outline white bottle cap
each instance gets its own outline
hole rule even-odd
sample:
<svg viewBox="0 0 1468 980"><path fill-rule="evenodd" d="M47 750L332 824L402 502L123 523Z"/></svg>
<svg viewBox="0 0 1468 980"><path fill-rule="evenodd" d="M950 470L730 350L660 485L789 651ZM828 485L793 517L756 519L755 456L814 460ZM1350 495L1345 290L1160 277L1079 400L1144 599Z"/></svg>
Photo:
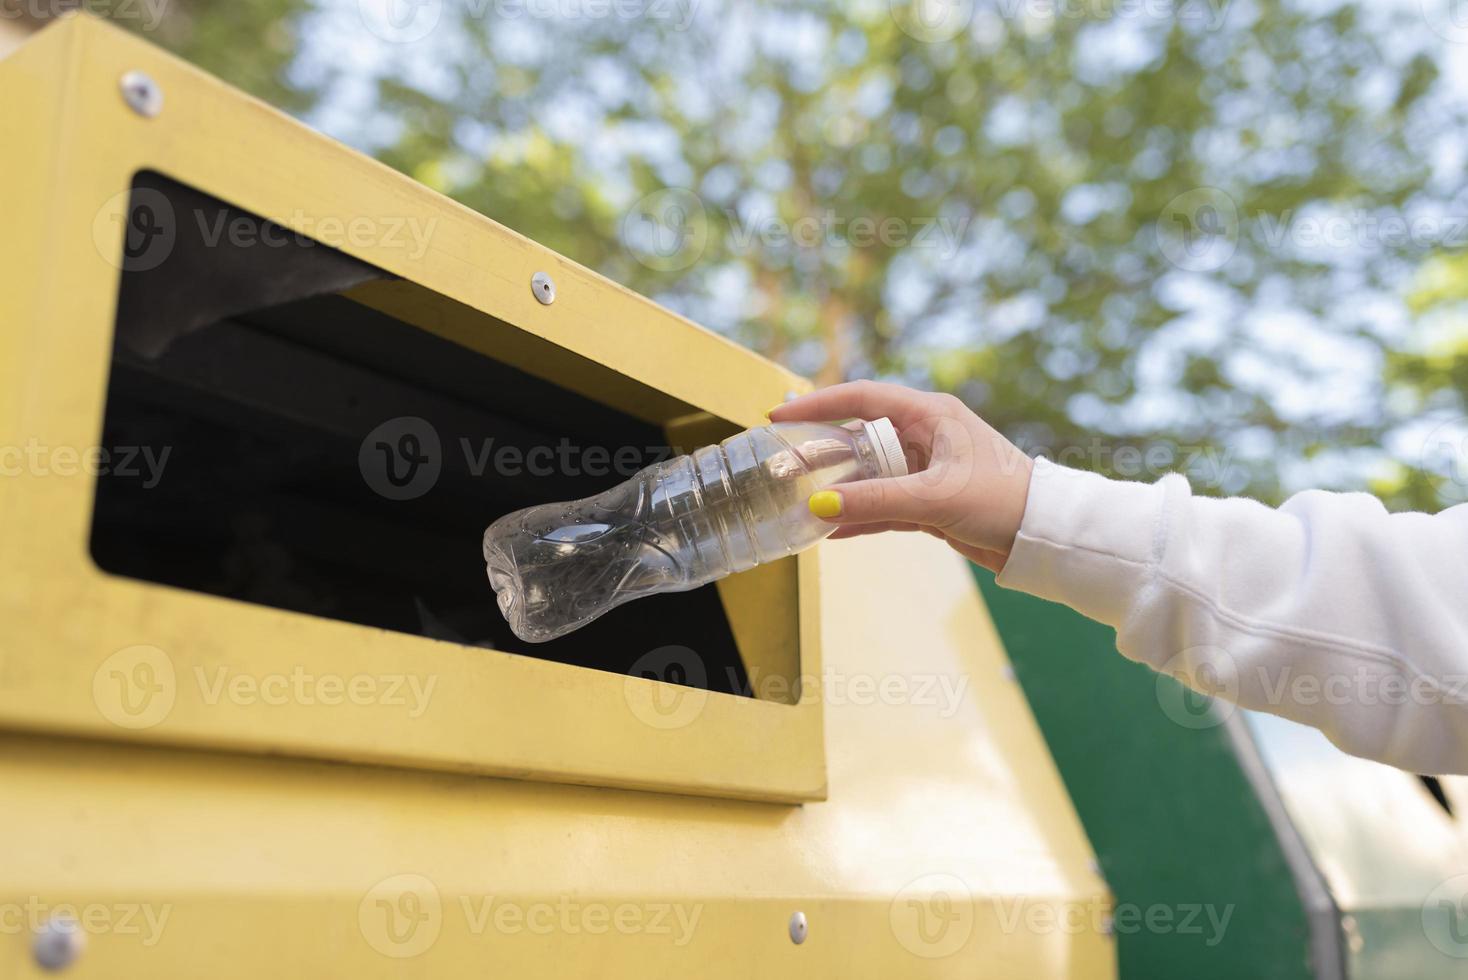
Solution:
<svg viewBox="0 0 1468 980"><path fill-rule="evenodd" d="M883 477L896 477L908 475L907 461L895 428L888 418L883 417L876 420L863 422L864 431L877 453L878 461Z"/></svg>

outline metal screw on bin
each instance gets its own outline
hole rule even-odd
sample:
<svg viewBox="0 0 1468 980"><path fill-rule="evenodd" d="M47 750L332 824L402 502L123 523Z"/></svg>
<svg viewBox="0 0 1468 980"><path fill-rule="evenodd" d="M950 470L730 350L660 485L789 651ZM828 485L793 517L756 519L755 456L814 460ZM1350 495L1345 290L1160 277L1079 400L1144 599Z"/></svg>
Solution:
<svg viewBox="0 0 1468 980"><path fill-rule="evenodd" d="M538 272L533 275L531 283L533 293L538 301L545 306L553 303L556 295L555 284L548 274L542 272Z"/></svg>
<svg viewBox="0 0 1468 980"><path fill-rule="evenodd" d="M788 928L791 941L797 945L803 944L808 934L808 924L805 914L799 910L791 915Z"/></svg>
<svg viewBox="0 0 1468 980"><path fill-rule="evenodd" d="M132 70L123 75L120 81L120 87L125 103L138 114L146 118L154 118L161 112L164 100L163 92L155 80L141 70Z"/></svg>
<svg viewBox="0 0 1468 980"><path fill-rule="evenodd" d="M66 969L79 957L85 946L85 936L75 919L59 917L50 919L39 928L32 943L32 953L35 963L43 970L54 972Z"/></svg>

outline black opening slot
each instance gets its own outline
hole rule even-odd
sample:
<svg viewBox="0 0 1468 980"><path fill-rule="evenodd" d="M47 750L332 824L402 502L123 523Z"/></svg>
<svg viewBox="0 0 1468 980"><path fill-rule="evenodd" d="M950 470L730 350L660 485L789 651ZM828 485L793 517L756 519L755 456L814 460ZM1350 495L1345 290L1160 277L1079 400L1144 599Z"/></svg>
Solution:
<svg viewBox="0 0 1468 980"><path fill-rule="evenodd" d="M746 678L723 606L713 586L625 605L569 636L539 645L516 640L497 611L480 555L481 534L493 519L523 506L590 495L614 485L667 449L661 429L342 297L337 291L384 274L154 174L140 174L135 182L102 442L119 464L98 476L90 548L95 562L106 572L276 608L624 674L660 647L681 646L696 655L704 670L658 672L664 679L742 694ZM257 234L209 236L220 220L255 222ZM166 255L149 251L168 222ZM662 665L687 661L684 653L649 658Z"/></svg>

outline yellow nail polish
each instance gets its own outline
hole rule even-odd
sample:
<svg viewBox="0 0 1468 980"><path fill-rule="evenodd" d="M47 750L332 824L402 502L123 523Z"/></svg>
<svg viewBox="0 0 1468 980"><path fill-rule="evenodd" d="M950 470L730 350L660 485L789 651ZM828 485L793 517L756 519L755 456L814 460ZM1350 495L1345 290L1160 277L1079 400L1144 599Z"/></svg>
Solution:
<svg viewBox="0 0 1468 980"><path fill-rule="evenodd" d="M771 414L776 410L781 407L784 403L780 403L766 410L764 414L767 419L770 418Z"/></svg>
<svg viewBox="0 0 1468 980"><path fill-rule="evenodd" d="M808 502L809 511L817 517L826 518L836 517L840 515L842 510L842 500L841 495L838 491L822 490L811 495Z"/></svg>

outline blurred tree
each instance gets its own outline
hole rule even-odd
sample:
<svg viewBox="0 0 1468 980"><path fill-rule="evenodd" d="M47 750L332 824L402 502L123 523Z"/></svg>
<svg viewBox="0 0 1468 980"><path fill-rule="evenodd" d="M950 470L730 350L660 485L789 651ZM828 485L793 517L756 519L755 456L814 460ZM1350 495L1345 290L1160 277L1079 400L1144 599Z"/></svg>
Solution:
<svg viewBox="0 0 1468 980"><path fill-rule="evenodd" d="M1412 342L1388 352L1387 380L1404 413L1416 413L1425 420L1407 445L1421 445L1420 458L1390 468L1372 484L1373 491L1406 507L1426 509L1468 501L1468 417L1463 409L1468 397L1468 254L1460 250L1467 242L1458 242L1458 248L1446 250L1426 261L1408 298L1419 325Z"/></svg>
<svg viewBox="0 0 1468 980"><path fill-rule="evenodd" d="M310 0L250 0L241 4L212 0L54 0L59 9L76 8L110 16L118 24L143 35L235 85L285 110L301 112L312 107L320 96L320 89L289 77L288 70L298 53L298 25L310 6Z"/></svg>
<svg viewBox="0 0 1468 980"><path fill-rule="evenodd" d="M1147 4L1094 0L866 0L845 4L695 0L274 0L261 4L178 0L160 39L229 80L289 108L458 200L823 382L880 375L955 391L1023 446L1099 471L1150 479L1161 469L1187 469L1202 492L1249 492L1269 500L1306 483L1359 488L1371 477L1394 504L1432 506L1443 483L1408 440L1395 442L1393 468L1380 449L1426 408L1464 413L1465 352L1411 354L1417 311L1407 292L1455 246L1446 234L1395 233L1425 215L1444 225L1463 206L1461 166L1434 164L1436 142L1463 123L1437 77L1444 44L1412 7L1273 0L1180 0Z"/></svg>

